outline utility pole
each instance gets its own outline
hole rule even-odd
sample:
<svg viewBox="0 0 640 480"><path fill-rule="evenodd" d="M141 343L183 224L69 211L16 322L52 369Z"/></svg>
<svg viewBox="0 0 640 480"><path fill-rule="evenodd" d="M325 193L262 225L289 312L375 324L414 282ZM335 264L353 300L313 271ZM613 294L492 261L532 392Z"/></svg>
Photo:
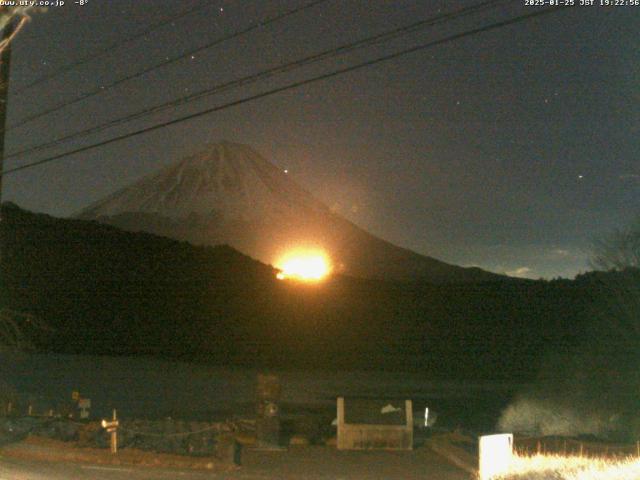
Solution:
<svg viewBox="0 0 640 480"><path fill-rule="evenodd" d="M9 85L11 52L11 42L9 42L0 54L0 145L0 208L2 204L2 193L3 177L1 173L4 169L5 135ZM2 40L9 40L14 32L15 26L15 18L11 18L2 32ZM2 214L0 209L0 223L2 220Z"/></svg>

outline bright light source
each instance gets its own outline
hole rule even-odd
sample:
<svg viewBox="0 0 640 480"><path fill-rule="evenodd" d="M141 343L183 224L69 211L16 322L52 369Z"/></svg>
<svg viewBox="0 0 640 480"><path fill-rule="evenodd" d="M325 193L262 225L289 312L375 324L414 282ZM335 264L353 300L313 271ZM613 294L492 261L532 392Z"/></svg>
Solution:
<svg viewBox="0 0 640 480"><path fill-rule="evenodd" d="M319 281L325 278L331 271L330 261L324 252L317 250L295 250L283 256L275 265L281 271L276 275L279 280L292 279L304 281Z"/></svg>
<svg viewBox="0 0 640 480"><path fill-rule="evenodd" d="M479 440L479 476L481 480L490 480L506 474L510 468L513 456L513 434L497 434L491 435L481 436Z"/></svg>

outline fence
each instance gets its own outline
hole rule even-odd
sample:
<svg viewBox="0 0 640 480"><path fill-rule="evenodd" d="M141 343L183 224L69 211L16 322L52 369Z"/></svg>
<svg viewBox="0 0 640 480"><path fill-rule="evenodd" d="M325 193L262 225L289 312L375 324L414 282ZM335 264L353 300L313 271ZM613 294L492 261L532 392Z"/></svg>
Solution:
<svg viewBox="0 0 640 480"><path fill-rule="evenodd" d="M31 416L35 417L39 416L48 417L75 417L79 418L81 412L77 403L72 400L61 400L60 397L53 398L49 398L41 396L19 395L12 392L4 395L0 391L0 416Z"/></svg>

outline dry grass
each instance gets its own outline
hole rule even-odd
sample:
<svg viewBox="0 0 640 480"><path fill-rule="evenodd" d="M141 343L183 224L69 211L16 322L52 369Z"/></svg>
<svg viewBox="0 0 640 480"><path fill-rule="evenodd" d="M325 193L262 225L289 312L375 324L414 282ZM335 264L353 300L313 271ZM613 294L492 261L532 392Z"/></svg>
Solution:
<svg viewBox="0 0 640 480"><path fill-rule="evenodd" d="M577 456L568 456L556 454L543 454L529 455L515 454L511 465L509 475L500 477L501 480L631 480L640 479L640 458L635 456L612 458Z"/></svg>

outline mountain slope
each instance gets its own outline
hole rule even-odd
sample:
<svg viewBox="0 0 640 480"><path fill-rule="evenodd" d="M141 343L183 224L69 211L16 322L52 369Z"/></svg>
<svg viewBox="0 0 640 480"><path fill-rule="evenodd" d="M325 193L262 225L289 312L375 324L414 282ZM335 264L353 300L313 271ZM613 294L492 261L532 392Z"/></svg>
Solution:
<svg viewBox="0 0 640 480"><path fill-rule="evenodd" d="M93 222L54 218L5 205L0 226L0 306L35 315L54 329L33 340L41 349L64 353L157 355L166 358L201 359L211 363L286 368L362 368L416 370L432 377L531 377L545 348L556 344L565 349L582 324L581 312L591 293L573 282L490 282L479 284L436 285L357 279L336 274L323 283L310 285L276 279L274 270L226 246L200 247L145 233L133 233Z"/></svg>
<svg viewBox="0 0 640 480"><path fill-rule="evenodd" d="M476 268L457 267L394 245L372 235L336 214L293 181L290 177L247 146L226 142L222 142L142 179L83 210L77 218L95 220L132 231L145 231L201 245L227 244L268 264L273 264L289 249L301 246L324 249L329 255L337 272L359 277L401 280L423 280L435 283L449 283L497 280L505 278Z"/></svg>

